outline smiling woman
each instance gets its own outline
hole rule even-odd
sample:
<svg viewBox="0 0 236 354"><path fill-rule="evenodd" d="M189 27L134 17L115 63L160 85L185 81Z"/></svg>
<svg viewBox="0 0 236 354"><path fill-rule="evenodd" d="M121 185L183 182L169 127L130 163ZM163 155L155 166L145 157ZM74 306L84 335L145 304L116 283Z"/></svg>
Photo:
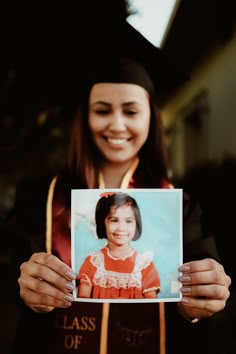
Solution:
<svg viewBox="0 0 236 354"><path fill-rule="evenodd" d="M19 240L14 261L18 260L18 282L22 313L15 345L15 353L68 353L69 348L71 353L132 354L162 354L166 353L166 345L175 347L168 354L177 351L176 342L182 344L177 348L189 351L189 347L182 345L189 336L188 329L193 318L205 319L203 326L211 316L215 319L218 312L223 310L229 295L229 286L231 281L218 261L213 238L202 226L199 208L192 204L188 196L184 195L183 203L184 264L175 270L184 274L178 279L182 285L180 290L182 294L181 301L173 305L153 302L142 304L108 304L76 301L72 295L76 273L71 267L71 189L101 189L101 174L105 186L124 188L172 188L168 177L164 135L157 97L161 96L182 81L183 77L160 50L152 45L125 23L124 30L122 40L112 54L109 50L100 51L91 57L89 70L84 72L84 78L91 79L79 94L77 85L74 94L77 100L77 108L71 134L68 164L46 187L46 193L40 193L40 202L34 196L40 189L37 183L32 194L32 202L23 209L17 197L14 211L18 213L14 220L18 220L15 238ZM119 230L111 232L113 241L133 235L127 225L133 224L134 211L129 204L124 206L130 217L126 220L123 213L112 209L113 214L111 221L118 225L120 221L128 227L126 231ZM100 261L102 256L117 261L117 251L111 256L106 248L103 253L95 254L93 260ZM201 345L206 340L197 340L197 332L191 350L192 354L197 347L196 343ZM148 258L146 270L152 269L151 260ZM125 256L128 249L132 252L131 258L136 256L135 251L125 247ZM148 277L148 290L150 287L152 277ZM158 286L155 282L154 287L157 293ZM26 188L27 194L31 196L30 190ZM24 203L26 193L22 192Z"/></svg>

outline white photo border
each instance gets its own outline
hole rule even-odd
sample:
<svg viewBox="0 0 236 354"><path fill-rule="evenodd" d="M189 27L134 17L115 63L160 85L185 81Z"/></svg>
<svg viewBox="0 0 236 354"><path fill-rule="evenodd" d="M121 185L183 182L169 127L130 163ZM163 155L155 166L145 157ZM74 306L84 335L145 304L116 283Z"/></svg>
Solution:
<svg viewBox="0 0 236 354"><path fill-rule="evenodd" d="M139 252L143 252L151 248L154 252L154 263L160 276L161 282L161 291L156 299L103 299L83 298L77 297L77 287L73 293L75 301L88 302L112 303L151 302L176 302L181 300L180 283L177 278L181 275L177 268L183 263L183 193L182 189L123 189L107 188L105 189L73 189L71 192L71 257L72 269L78 274L80 266L87 255L91 252L99 249L105 245L107 239L99 239L96 235L95 221L94 217L95 211L95 207L102 193L109 192L123 192L128 194L136 200L140 210L142 219L143 229L140 239L132 242L132 246Z"/></svg>

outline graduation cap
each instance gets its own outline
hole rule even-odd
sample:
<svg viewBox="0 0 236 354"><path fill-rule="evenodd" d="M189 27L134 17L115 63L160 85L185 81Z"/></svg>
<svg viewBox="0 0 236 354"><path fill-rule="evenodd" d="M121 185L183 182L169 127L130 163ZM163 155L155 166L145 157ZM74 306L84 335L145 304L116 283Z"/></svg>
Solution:
<svg viewBox="0 0 236 354"><path fill-rule="evenodd" d="M143 87L156 96L158 103L161 105L176 92L177 89L189 79L188 75L179 66L175 64L173 60L166 55L163 50L155 46L149 41L138 31L126 21L120 24L119 32L118 36L113 37L113 44L109 46L106 43L104 49L96 50L96 53L90 57L88 74L85 73L85 80L91 84L101 82L124 82L138 84Z"/></svg>

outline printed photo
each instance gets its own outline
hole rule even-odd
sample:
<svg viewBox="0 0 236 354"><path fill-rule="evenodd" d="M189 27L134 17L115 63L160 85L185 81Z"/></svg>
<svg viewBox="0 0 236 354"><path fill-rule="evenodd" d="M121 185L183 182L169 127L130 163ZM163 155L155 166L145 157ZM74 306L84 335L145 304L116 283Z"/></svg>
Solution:
<svg viewBox="0 0 236 354"><path fill-rule="evenodd" d="M182 189L91 189L89 190L72 190L71 221L71 253L72 267L77 275L74 296L77 301L100 302L147 302L180 301L181 297L178 268L182 263Z"/></svg>

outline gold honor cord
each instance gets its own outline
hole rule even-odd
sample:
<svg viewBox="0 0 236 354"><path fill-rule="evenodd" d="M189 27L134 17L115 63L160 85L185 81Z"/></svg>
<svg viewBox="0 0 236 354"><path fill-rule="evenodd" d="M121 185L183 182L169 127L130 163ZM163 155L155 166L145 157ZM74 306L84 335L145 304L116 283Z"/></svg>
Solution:
<svg viewBox="0 0 236 354"><path fill-rule="evenodd" d="M52 205L53 197L55 186L57 179L57 177L54 177L51 182L49 188L47 201L46 210L46 249L47 253L51 254L52 252Z"/></svg>
<svg viewBox="0 0 236 354"><path fill-rule="evenodd" d="M165 319L165 304L164 302L160 302L159 305L159 324L160 342L160 354L166 354L166 335L165 328L166 330Z"/></svg>

